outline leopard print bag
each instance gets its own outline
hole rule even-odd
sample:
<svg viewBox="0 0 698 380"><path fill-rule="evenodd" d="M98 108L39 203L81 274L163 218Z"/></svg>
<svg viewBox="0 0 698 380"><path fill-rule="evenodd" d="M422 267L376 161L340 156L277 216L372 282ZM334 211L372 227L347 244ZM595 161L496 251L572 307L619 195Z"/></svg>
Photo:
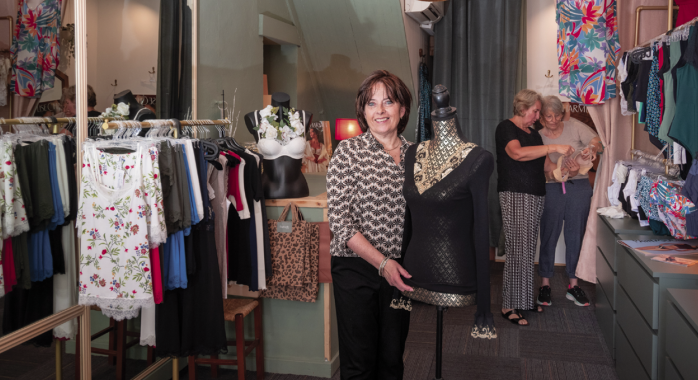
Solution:
<svg viewBox="0 0 698 380"><path fill-rule="evenodd" d="M319 248L320 238L319 226L305 221L298 207L291 203L284 208L279 220L269 220L269 230L272 265L272 277L267 279L267 289L261 292L260 297L307 302L315 302L319 291ZM292 225L291 232L278 232L278 223L286 220L289 210L292 210Z"/></svg>

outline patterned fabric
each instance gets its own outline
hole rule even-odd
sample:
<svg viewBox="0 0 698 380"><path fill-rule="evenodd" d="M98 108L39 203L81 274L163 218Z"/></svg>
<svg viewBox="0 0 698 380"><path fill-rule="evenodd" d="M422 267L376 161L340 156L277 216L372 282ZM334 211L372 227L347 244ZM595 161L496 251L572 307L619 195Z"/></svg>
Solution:
<svg viewBox="0 0 698 380"><path fill-rule="evenodd" d="M24 207L19 181L15 181L16 169L13 149L12 144L9 140L4 140L0 142L0 212L2 216L0 228L2 232L2 239L4 240L12 236L16 236L23 232L29 231L29 224ZM5 279L2 260L3 259L2 248L0 246L0 297L5 294ZM12 282L14 277L8 273L8 282ZM14 285L11 283L8 286Z"/></svg>
<svg viewBox="0 0 698 380"><path fill-rule="evenodd" d="M159 177L158 150L154 147L149 148L139 147L137 152L125 154L110 154L87 148L84 157L79 202L78 219L80 223L80 268L79 303L85 305L98 305L106 316L120 320L137 316L140 308L153 305L153 291L150 264L150 248L155 248L166 240L161 185Z"/></svg>
<svg viewBox="0 0 698 380"><path fill-rule="evenodd" d="M9 237L18 235L29 230L29 223L27 218L19 180L16 180L16 168L13 148L12 143L8 140L0 141L0 209L2 213L2 236L3 240Z"/></svg>
<svg viewBox="0 0 698 380"><path fill-rule="evenodd" d="M695 236L688 235L686 225L686 216L691 213L696 211L696 206L690 199L680 194L682 186L678 184L667 182L663 180L659 180L653 184L650 193L650 202L656 204L659 217L669 230L673 238L682 240L695 239Z"/></svg>
<svg viewBox="0 0 698 380"><path fill-rule="evenodd" d="M648 218L657 221L661 221L657 211L657 207L652 205L650 202L650 190L652 189L653 181L647 176L641 176L640 180L637 186L635 197L639 204L642 208Z"/></svg>
<svg viewBox="0 0 698 380"><path fill-rule="evenodd" d="M444 178L463 162L468 155L476 145L472 143L465 143L458 139L449 139L443 139L438 142L446 144L447 148L440 150L433 148L437 141L427 142L420 143L417 148L414 169L414 177L415 183L420 194L427 190ZM451 118L448 122L439 121L435 122L449 125L438 127L444 130L444 135L457 136L455 129L455 118ZM449 128L454 130L449 133Z"/></svg>
<svg viewBox="0 0 698 380"><path fill-rule="evenodd" d="M528 310L534 308L534 261L540 221L543 211L545 197L522 193L506 192L499 192L499 197L502 214L505 237L506 256L504 269L503 300L502 309L519 309Z"/></svg>
<svg viewBox="0 0 698 380"><path fill-rule="evenodd" d="M283 249L276 248L288 248L288 246L280 247L280 242L270 236L272 254L272 265L274 273L265 290L260 293L260 297L305 302L316 302L319 290L319 260L320 238L319 225L305 222L306 226L304 230L306 237L303 251ZM298 278L294 282L292 276L286 278L281 274L283 269L290 269L301 266ZM271 228L272 222L270 220L270 234L274 232L277 228ZM277 237L281 235L291 235L287 233L276 233ZM298 224L293 223L293 227L297 230Z"/></svg>
<svg viewBox="0 0 698 380"><path fill-rule="evenodd" d="M407 148L412 144L401 136L401 160L399 166L368 130L359 136L341 141L330 163L327 176L328 217L330 229L334 235L330 247L330 255L342 257L360 257L345 244L359 231L370 242L372 246L389 258L400 258L404 225L405 201L402 193L405 176L404 158Z"/></svg>
<svg viewBox="0 0 698 380"><path fill-rule="evenodd" d="M413 291L403 291L402 294L410 299L419 301L433 305L436 305L448 307L464 307L474 305L476 304L476 293L468 294L468 295L444 293L432 291L414 286Z"/></svg>
<svg viewBox="0 0 698 380"><path fill-rule="evenodd" d="M648 85L646 112L646 129L650 135L658 138L662 145L667 145L667 142L658 137L660 124L660 107L661 99L660 80L658 75L659 65L658 52L656 48L653 48L653 58L650 70ZM673 148L673 144L669 144L667 148L668 154L670 155Z"/></svg>
<svg viewBox="0 0 698 380"><path fill-rule="evenodd" d="M620 48L616 15L616 0L557 0L557 15L558 31L557 44L559 67L559 93L569 98L574 102L586 104L602 104L607 100L616 96L616 63Z"/></svg>
<svg viewBox="0 0 698 380"><path fill-rule="evenodd" d="M17 20L15 26L13 42L11 49L12 59L12 79L10 87L19 95L30 98L40 98L43 91L54 87L55 71L59 64L60 53L59 38L59 33L61 21L61 0L44 0L34 9L29 8L29 0L19 0Z"/></svg>

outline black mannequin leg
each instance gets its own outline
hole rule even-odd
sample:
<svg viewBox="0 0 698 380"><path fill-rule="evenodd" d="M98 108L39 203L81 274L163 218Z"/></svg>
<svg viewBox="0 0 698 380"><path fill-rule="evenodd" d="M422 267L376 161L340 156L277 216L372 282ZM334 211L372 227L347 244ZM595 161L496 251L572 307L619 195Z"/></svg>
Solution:
<svg viewBox="0 0 698 380"><path fill-rule="evenodd" d="M443 380L441 375L442 363L442 346L443 324L443 312L448 308L443 306L437 306L437 324L436 347L436 361L435 376L435 380Z"/></svg>

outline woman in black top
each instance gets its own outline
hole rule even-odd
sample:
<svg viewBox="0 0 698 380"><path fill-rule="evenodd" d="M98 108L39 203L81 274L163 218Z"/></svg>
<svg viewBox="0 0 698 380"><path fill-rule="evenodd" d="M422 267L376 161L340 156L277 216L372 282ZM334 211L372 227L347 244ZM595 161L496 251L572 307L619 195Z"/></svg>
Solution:
<svg viewBox="0 0 698 380"><path fill-rule="evenodd" d="M547 154L554 151L567 156L575 150L570 145L544 145L540 135L532 126L539 119L542 102L541 95L532 90L524 89L517 94L513 103L514 116L501 122L497 127L495 137L496 141L498 182L497 188L501 205L506 249L506 258L504 270L502 315L513 323L524 326L528 325L520 311L534 309L533 275L534 271L534 258L540 220L542 214L545 194L546 173L555 169ZM541 312L542 308L538 306L537 311Z"/></svg>

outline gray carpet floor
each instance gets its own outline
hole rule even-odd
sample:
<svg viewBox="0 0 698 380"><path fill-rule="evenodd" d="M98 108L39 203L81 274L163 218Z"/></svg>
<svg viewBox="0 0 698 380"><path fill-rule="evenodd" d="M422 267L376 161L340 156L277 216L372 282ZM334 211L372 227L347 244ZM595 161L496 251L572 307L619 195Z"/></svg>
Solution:
<svg viewBox="0 0 698 380"><path fill-rule="evenodd" d="M517 326L506 321L500 316L503 263L493 263L491 273L492 309L499 338L492 340L473 339L468 333L474 321L475 306L449 309L444 315L443 374L444 379L569 380L617 380L612 359L602 336L594 314L595 288L591 283L579 282L592 303L590 307L579 307L565 298L566 280L563 267L556 267L552 288L553 306L545 308L544 313L527 313L530 326ZM417 303L413 309L404 357L405 363L405 380L433 380L435 367L436 307ZM0 355L0 379L53 379L54 349L21 346ZM105 357L93 356L93 379L109 379L114 377L114 367L109 366ZM266 373L264 380L320 380L316 377ZM74 379L74 355L64 355L63 378ZM127 379L146 367L144 361L128 360L127 365ZM238 379L235 370L219 369L219 380ZM197 379L205 380L211 379L208 366L197 366ZM256 380L256 372L248 371L245 379ZM180 379L189 379L186 367L181 373ZM331 380L340 379L338 371ZM536 277L536 290L541 280Z"/></svg>
<svg viewBox="0 0 698 380"><path fill-rule="evenodd" d="M567 279L563 267L555 267L555 276L551 282L553 305L540 314L531 312L526 315L531 326L524 327L512 324L501 317L503 263L493 263L491 270L491 285L492 309L499 338L492 340L473 339L469 334L474 321L475 306L449 309L444 313L443 353L442 376L448 380L462 379L515 380L617 380L614 365L594 315L595 285L580 280L580 285L592 303L589 307L579 307L565 298ZM434 306L416 303L412 312L404 359L405 365L404 380L433 380L435 371L436 310ZM265 374L264 380L321 380L317 377L274 374ZM236 371L220 369L218 380L237 380ZM206 380L211 379L209 367L199 366L197 370L197 379ZM256 380L256 374L250 370L246 374L246 380ZM331 380L340 380L339 370ZM536 277L536 290L540 285L540 278ZM188 379L185 369L181 378Z"/></svg>

